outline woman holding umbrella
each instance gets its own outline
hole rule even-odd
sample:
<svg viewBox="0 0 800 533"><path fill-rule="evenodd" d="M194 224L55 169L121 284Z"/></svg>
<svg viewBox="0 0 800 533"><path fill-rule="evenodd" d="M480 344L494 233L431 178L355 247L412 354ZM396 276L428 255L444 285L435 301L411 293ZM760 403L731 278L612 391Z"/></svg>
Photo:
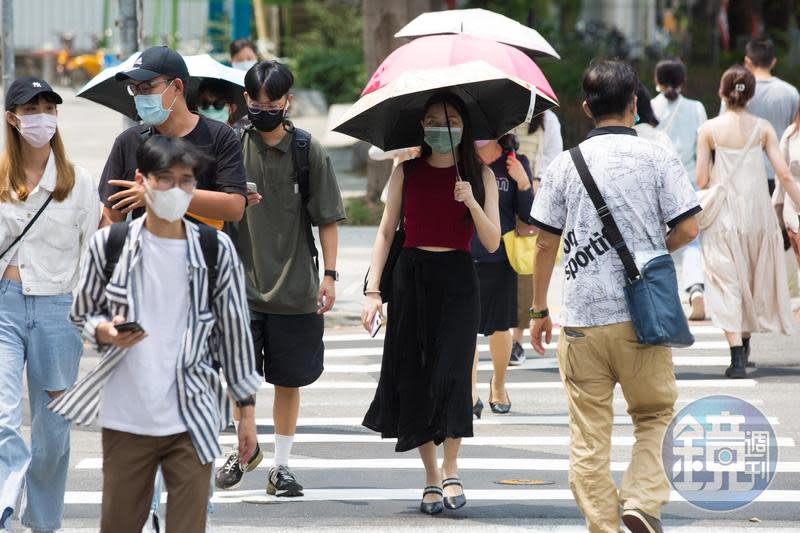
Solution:
<svg viewBox="0 0 800 533"><path fill-rule="evenodd" d="M473 143L475 139L467 107L462 99L451 92L437 92L426 102L419 126L423 141L421 157L407 162L395 169L390 179L388 199L373 250L362 315L365 328L369 331L382 308L382 297L389 300L389 321L379 385L363 424L389 438L397 438L397 453L417 448L426 470L426 484L421 505L422 513L437 514L446 508L458 509L467 503L458 474L457 458L461 437L472 437L471 369L480 312L477 276L470 255L470 243L474 232L487 251L497 250L500 240L497 185L493 173L478 159ZM394 234L402 218L404 222L405 242L393 270L392 295L382 295L379 286ZM437 463L437 445L444 443L444 459L441 470Z"/></svg>

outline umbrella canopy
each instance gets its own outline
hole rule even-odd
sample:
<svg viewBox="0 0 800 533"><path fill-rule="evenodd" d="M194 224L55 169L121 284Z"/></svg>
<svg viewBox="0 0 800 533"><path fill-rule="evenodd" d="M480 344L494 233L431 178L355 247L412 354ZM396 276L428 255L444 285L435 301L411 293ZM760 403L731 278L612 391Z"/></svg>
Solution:
<svg viewBox="0 0 800 533"><path fill-rule="evenodd" d="M441 68L478 60L485 62L512 76L522 79L535 87L541 100L540 105L535 114L543 112L557 102L557 97L543 73L531 58L516 48L495 41L463 35L438 35L419 38L393 51L380 65L367 83L362 95L369 93L387 84L408 70Z"/></svg>
<svg viewBox="0 0 800 533"><path fill-rule="evenodd" d="M407 71L387 85L361 97L342 117L333 130L365 141L384 150L389 150L421 145L423 138L423 130L420 123L424 115L426 103L435 93L446 90L460 97L466 104L475 139L498 138L516 126L532 118L537 100L535 88L528 83L505 73L481 60L441 69Z"/></svg>
<svg viewBox="0 0 800 533"><path fill-rule="evenodd" d="M115 74L132 68L135 61L142 52L137 52L118 65L105 69L92 79L76 95L85 98L105 106L134 120L138 119L133 97L128 94L124 83L114 80ZM235 100L237 104L237 111L234 120L243 117L247 110L243 94L245 72L223 65L207 54L184 57L190 76L187 89L189 98L195 95L203 79L212 79L221 80L229 84L234 88Z"/></svg>
<svg viewBox="0 0 800 533"><path fill-rule="evenodd" d="M535 30L507 17L494 12L482 9L462 9L431 12L421 14L396 33L394 37L403 38L415 38L429 35L448 34L466 34L498 41L521 49L533 57L547 56L560 59L559 55L549 43Z"/></svg>

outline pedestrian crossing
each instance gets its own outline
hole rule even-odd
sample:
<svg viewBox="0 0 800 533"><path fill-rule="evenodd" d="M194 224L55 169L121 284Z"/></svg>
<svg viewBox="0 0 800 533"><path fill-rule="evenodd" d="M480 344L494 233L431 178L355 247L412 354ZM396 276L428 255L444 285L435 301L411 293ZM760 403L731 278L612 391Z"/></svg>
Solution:
<svg viewBox="0 0 800 533"><path fill-rule="evenodd" d="M357 332L326 333L326 371L317 382L303 390L300 417L290 465L306 488L304 498L286 500L266 496L264 485L274 442L270 384L264 384L259 392L257 412L258 439L266 458L253 473L246 475L240 490L216 491L212 501L219 505L214 524L224 525L246 504L288 504L306 502L311 506L334 506L355 501L374 506L381 502L395 502L399 509L407 509L419 500L423 480L422 465L416 453L394 454L394 439L384 439L360 425L374 393L380 369L382 339ZM523 366L510 368L507 375L509 395L514 398L510 415L492 415L487 400L491 363L485 339L479 339L480 353L478 392L487 405L482 418L474 421L475 438L464 439L459 464L470 502L517 502L524 506L550 505L552 517L575 518L574 500L566 479L569 469L569 417L553 351L538 359L528 348L528 360ZM764 408L759 392L766 385L756 378L730 380L721 376L729 361L728 350L720 331L701 324L692 328L699 341L693 347L673 352L679 395L677 408L709 394L731 394ZM778 436L778 472L786 482L761 493L756 504L785 506L800 503L800 464L795 435L781 433L780 412L765 410ZM101 499L102 459L99 454L75 458L67 492L65 517L98 513ZM617 480L627 467L634 439L624 397L617 386L614 403L615 411L611 470ZM667 508L673 516L692 515L691 507L675 492ZM533 479L543 481L543 487L513 487L497 483L507 479ZM235 434L229 430L220 436L220 444L227 451L238 442ZM217 466L224 464L224 458L217 459ZM368 506L361 511L369 514Z"/></svg>

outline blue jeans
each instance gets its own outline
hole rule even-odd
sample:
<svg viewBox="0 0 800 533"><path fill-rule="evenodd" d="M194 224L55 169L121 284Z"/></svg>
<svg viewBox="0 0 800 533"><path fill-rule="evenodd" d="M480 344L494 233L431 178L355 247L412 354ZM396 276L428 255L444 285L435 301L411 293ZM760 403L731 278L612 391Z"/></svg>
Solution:
<svg viewBox="0 0 800 533"><path fill-rule="evenodd" d="M50 398L48 392L62 391L76 382L83 346L79 333L68 317L72 299L70 294L51 296L24 296L20 282L2 279L0 283L0 517L14 510L20 491L24 488L20 514L22 524L29 528L48 531L61 528L65 487L69 461L69 423L46 408ZM27 446L21 434L23 385L23 372L26 368L31 418L31 448Z"/></svg>

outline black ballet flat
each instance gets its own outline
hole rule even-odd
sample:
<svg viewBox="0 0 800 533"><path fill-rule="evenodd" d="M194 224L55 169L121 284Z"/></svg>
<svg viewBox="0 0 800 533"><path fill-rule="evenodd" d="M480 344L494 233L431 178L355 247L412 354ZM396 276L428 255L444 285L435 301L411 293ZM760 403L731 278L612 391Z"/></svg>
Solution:
<svg viewBox="0 0 800 533"><path fill-rule="evenodd" d="M423 500L420 505L420 511L425 514L434 515L441 513L443 510L443 501L427 502ZM443 489L437 486L427 486L423 492L423 498L429 494L437 494L443 497Z"/></svg>
<svg viewBox="0 0 800 533"><path fill-rule="evenodd" d="M472 411L474 416L478 419L482 418L481 417L482 412L484 408L484 404L479 397L473 406L473 407Z"/></svg>
<svg viewBox="0 0 800 533"><path fill-rule="evenodd" d="M463 491L463 485L459 478L448 478L443 481L443 488L455 485L461 487L462 493L455 496L444 496L443 499L444 507L450 510L456 510L466 505L467 501Z"/></svg>
<svg viewBox="0 0 800 533"><path fill-rule="evenodd" d="M505 404L496 403L492 401L492 385L493 377L491 377L489 385L489 395L490 393L489 403L491 411L496 414L509 414L511 407L511 403L510 398L506 392L509 403Z"/></svg>

